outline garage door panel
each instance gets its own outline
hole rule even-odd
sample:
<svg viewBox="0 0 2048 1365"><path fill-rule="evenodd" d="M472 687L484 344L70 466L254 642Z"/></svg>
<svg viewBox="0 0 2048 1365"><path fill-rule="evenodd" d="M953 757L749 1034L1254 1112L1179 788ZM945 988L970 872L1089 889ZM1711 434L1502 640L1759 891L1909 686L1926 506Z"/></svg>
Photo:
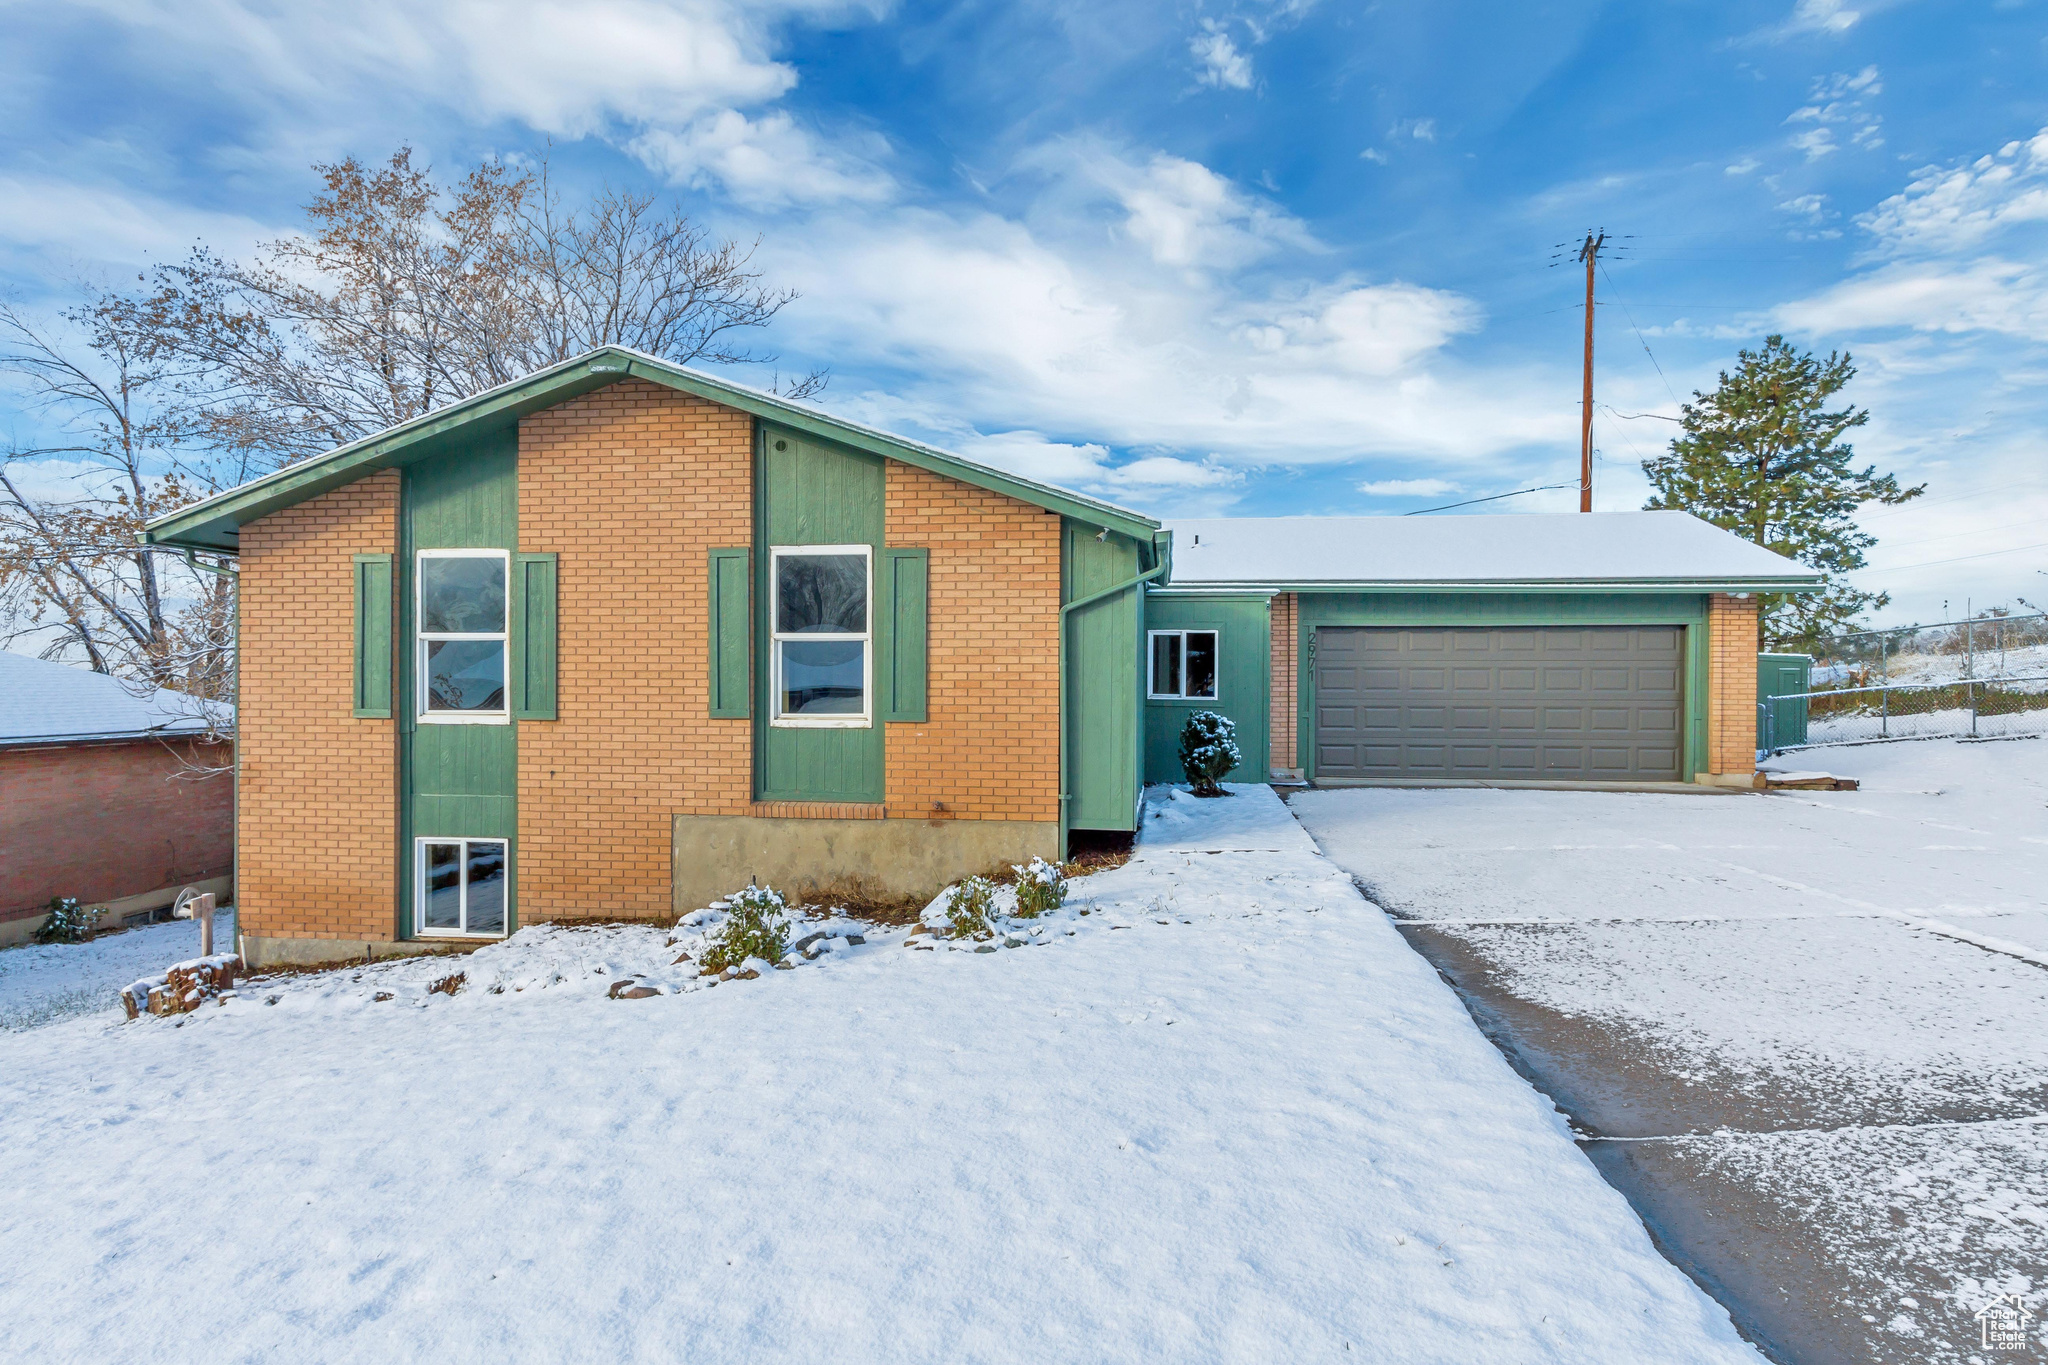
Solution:
<svg viewBox="0 0 2048 1365"><path fill-rule="evenodd" d="M1324 628L1318 631L1315 674L1319 777L1533 777L1623 780L1678 778L1683 631L1675 627L1483 629Z"/></svg>

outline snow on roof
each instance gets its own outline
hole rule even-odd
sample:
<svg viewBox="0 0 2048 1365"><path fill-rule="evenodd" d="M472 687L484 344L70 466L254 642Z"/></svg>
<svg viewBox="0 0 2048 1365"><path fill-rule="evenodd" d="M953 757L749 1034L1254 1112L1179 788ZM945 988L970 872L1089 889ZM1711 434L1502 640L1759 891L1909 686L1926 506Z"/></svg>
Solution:
<svg viewBox="0 0 2048 1365"><path fill-rule="evenodd" d="M196 700L169 690L137 696L121 680L80 668L0 650L0 745L27 742L202 732L207 728Z"/></svg>
<svg viewBox="0 0 2048 1365"><path fill-rule="evenodd" d="M1577 514L1181 519L1166 523L1174 536L1172 584L1179 587L1316 585L1347 586L1569 585L1598 584L1756 590L1818 584L1819 574L1682 511Z"/></svg>

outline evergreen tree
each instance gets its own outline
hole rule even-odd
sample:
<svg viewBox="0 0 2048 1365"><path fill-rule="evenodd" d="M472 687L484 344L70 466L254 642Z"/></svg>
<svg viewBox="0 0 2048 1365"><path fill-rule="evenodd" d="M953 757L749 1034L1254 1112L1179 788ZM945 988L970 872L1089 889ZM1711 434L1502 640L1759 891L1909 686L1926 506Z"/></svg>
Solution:
<svg viewBox="0 0 2048 1365"><path fill-rule="evenodd" d="M1757 351L1741 350L1734 373L1721 372L1716 390L1682 406L1683 434L1673 440L1669 453L1643 462L1656 494L1645 506L1651 510L1683 510L1826 574L1824 591L1810 594L1764 594L1760 605L1759 648L1803 648L1849 627L1860 613L1887 605L1889 594L1858 589L1843 576L1865 564L1864 550L1876 542L1853 518L1864 503L1899 504L1923 493L1925 485L1902 489L1894 475L1852 469L1853 448L1842 437L1868 421L1869 411L1847 405L1831 410L1826 406L1856 373L1850 355L1832 352L1825 360L1795 350L1774 334Z"/></svg>

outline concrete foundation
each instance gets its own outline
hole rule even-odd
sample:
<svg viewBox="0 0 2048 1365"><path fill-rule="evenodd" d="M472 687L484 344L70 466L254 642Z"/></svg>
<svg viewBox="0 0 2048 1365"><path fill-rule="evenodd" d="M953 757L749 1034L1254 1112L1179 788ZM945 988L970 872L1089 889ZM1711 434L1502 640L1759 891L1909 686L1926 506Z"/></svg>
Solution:
<svg viewBox="0 0 2048 1365"><path fill-rule="evenodd" d="M462 955L499 939L464 941L435 940L391 941L272 937L241 935L239 950L251 971L280 966L324 966L432 954Z"/></svg>
<svg viewBox="0 0 2048 1365"><path fill-rule="evenodd" d="M754 881L800 897L814 891L858 889L889 896L930 896L961 877L1039 856L1055 861L1059 854L1058 822L896 819L879 820L687 816L674 817L672 856L672 896L677 915L697 909Z"/></svg>

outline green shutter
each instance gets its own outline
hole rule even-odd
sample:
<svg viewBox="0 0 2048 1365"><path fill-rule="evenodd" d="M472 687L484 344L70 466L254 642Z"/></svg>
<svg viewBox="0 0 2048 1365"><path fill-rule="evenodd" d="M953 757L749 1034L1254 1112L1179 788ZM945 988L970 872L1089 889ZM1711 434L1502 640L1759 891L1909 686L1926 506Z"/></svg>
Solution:
<svg viewBox="0 0 2048 1365"><path fill-rule="evenodd" d="M513 556L513 708L515 720L557 720L558 555L551 553L520 553Z"/></svg>
<svg viewBox="0 0 2048 1365"><path fill-rule="evenodd" d="M927 720L927 658L929 550L892 548L882 551L881 629L877 633L878 666L877 679L882 721L923 722Z"/></svg>
<svg viewBox="0 0 2048 1365"><path fill-rule="evenodd" d="M749 548L711 549L709 564L709 714L714 717L743 718L750 716L749 617L751 560Z"/></svg>
<svg viewBox="0 0 2048 1365"><path fill-rule="evenodd" d="M354 637L353 716L360 718L390 718L392 714L393 650L393 556L389 554L354 554Z"/></svg>

